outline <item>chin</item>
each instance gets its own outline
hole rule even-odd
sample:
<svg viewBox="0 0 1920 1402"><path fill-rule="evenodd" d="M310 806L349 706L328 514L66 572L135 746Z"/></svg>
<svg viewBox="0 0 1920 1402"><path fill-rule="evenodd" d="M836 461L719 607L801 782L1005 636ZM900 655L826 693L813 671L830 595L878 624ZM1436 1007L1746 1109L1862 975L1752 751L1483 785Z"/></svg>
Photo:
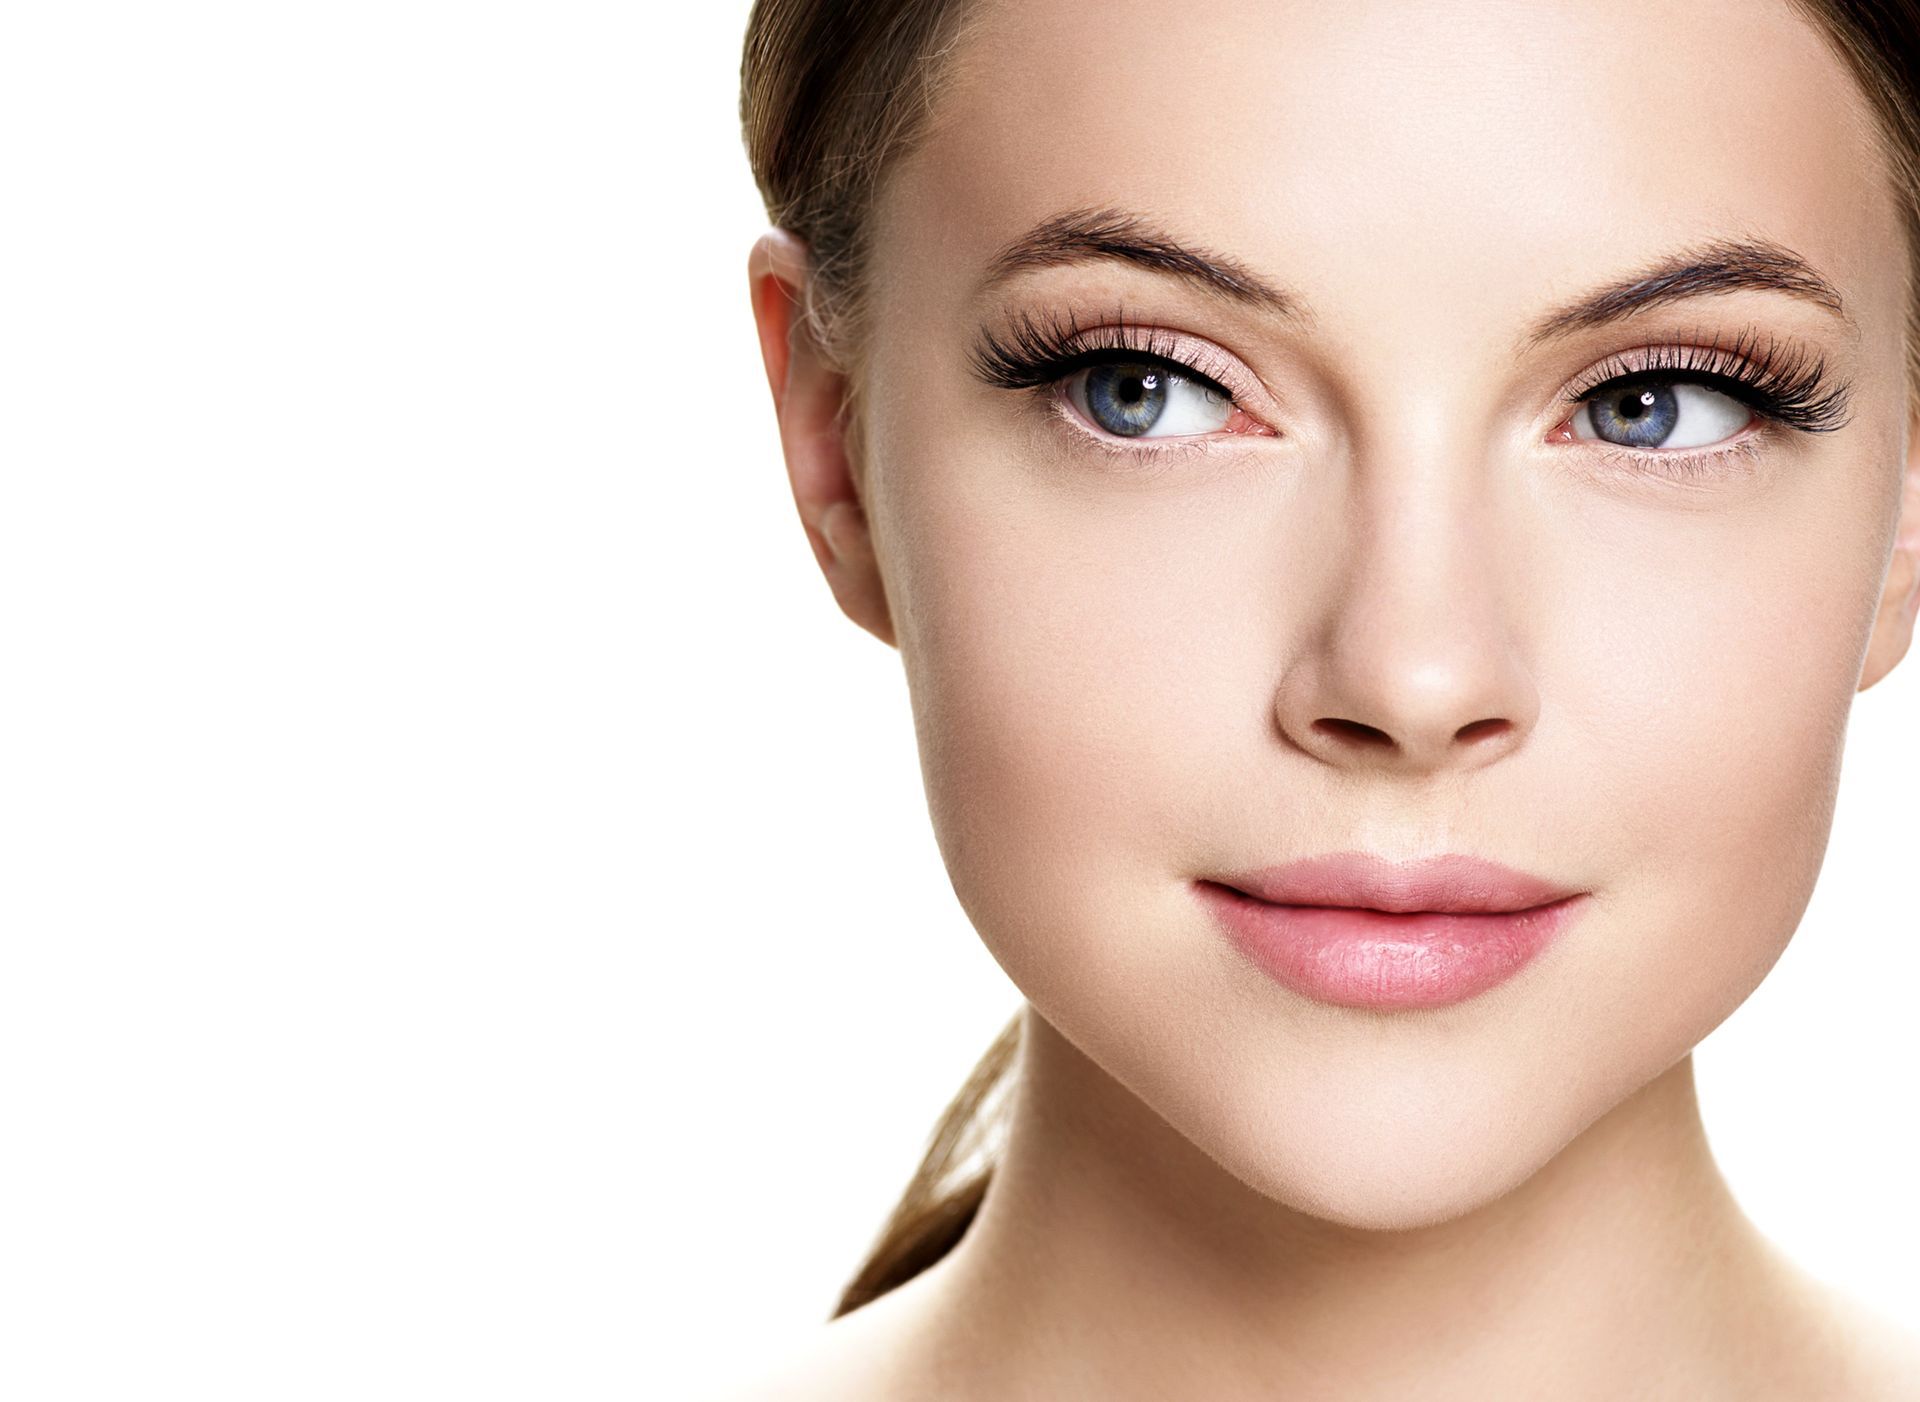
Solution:
<svg viewBox="0 0 1920 1402"><path fill-rule="evenodd" d="M1317 1159L1251 1165L1256 1178L1245 1182L1261 1195L1289 1209L1339 1227L1366 1232L1404 1231L1436 1226L1468 1215L1502 1197L1532 1175L1544 1160L1487 1154L1483 1149L1459 1154L1410 1152L1402 1156L1353 1159L1336 1152Z"/></svg>
<svg viewBox="0 0 1920 1402"><path fill-rule="evenodd" d="M1605 1110L1596 1104L1592 1115L1582 1114L1577 1103L1541 1106L1519 1086L1503 1097L1480 1081L1481 1094L1462 1094L1454 1078L1462 1068L1433 1067L1426 1074L1323 1077L1291 1094L1244 1101L1241 1113L1220 1102L1207 1107L1188 1137L1228 1172L1262 1197L1325 1222L1359 1231L1399 1231L1431 1227L1474 1212L1514 1190L1550 1162L1559 1151ZM1264 1103L1266 1114L1245 1114L1244 1103Z"/></svg>

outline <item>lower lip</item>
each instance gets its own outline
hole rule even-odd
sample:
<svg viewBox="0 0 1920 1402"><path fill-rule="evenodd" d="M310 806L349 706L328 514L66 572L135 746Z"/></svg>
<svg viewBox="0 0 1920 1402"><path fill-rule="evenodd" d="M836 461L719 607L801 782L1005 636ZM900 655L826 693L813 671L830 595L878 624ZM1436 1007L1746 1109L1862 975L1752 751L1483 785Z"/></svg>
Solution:
<svg viewBox="0 0 1920 1402"><path fill-rule="evenodd" d="M1464 1001L1509 979L1534 958L1584 905L1584 892L1526 910L1498 914L1392 913L1345 907L1279 905L1260 900L1218 883L1202 881L1195 886L1233 942L1275 981L1309 998L1332 1005L1378 1009L1405 1009L1442 1006Z"/></svg>

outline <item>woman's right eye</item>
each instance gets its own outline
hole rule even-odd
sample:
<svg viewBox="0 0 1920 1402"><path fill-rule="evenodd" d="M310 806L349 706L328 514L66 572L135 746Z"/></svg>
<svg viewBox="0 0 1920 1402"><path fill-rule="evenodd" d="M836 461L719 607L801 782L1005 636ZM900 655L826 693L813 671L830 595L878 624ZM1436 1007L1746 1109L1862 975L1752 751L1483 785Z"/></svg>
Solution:
<svg viewBox="0 0 1920 1402"><path fill-rule="evenodd" d="M1225 428L1235 408L1232 397L1211 385L1179 373L1164 361L1139 359L1099 363L1072 373L1064 381L1065 395L1077 411L1099 430L1120 437L1178 437L1213 433Z"/></svg>

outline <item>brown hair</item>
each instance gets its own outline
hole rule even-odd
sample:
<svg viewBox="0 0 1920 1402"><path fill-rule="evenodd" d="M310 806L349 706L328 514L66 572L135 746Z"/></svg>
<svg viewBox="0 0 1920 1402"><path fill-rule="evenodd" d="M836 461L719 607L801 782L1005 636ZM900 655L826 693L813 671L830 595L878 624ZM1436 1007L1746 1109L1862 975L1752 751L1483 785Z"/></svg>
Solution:
<svg viewBox="0 0 1920 1402"><path fill-rule="evenodd" d="M772 222L808 242L812 277L801 312L817 343L832 357L846 358L858 343L860 273L865 262L868 213L882 176L923 133L946 65L941 60L958 45L971 5L955 0L756 0L748 24L743 57L740 111L750 163Z"/></svg>
<svg viewBox="0 0 1920 1402"><path fill-rule="evenodd" d="M883 174L924 135L947 63L976 7L964 0L756 0L748 24L741 73L741 120L749 159L771 220L808 243L814 263L802 310L805 326L826 354L849 366L858 356L868 215ZM1006 1085L1012 1080L1022 1021L1018 1013L1003 1029L939 1120L916 1173L837 1303L836 1318L913 1277L951 1250L973 1219L991 1180L993 1133L1004 1127ZM1900 193L1909 252L1907 337L1909 397L1920 412L1920 0L1791 0L1852 71L1878 119L1876 139Z"/></svg>

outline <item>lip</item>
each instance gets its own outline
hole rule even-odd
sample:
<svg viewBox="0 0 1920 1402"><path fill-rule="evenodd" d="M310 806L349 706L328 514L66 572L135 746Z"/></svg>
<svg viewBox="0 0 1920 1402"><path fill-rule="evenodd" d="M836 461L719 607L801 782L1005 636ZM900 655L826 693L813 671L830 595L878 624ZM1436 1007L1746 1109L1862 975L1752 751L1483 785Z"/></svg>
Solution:
<svg viewBox="0 0 1920 1402"><path fill-rule="evenodd" d="M1586 904L1588 893L1481 858L1457 853L1398 863L1363 852L1343 852L1194 882L1195 891L1236 946L1276 981L1308 998L1338 1006L1390 1009L1434 1007L1462 1002L1508 980L1534 959Z"/></svg>

